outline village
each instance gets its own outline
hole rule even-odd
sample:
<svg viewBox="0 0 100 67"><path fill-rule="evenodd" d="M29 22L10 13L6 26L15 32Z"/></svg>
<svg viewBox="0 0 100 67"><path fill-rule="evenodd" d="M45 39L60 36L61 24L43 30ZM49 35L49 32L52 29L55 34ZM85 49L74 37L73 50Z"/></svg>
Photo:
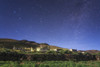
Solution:
<svg viewBox="0 0 100 67"><path fill-rule="evenodd" d="M58 48L50 48L50 46L40 45L40 46L35 48L31 47L25 47L19 48L14 46L13 49L15 51L20 52L18 51L31 52L42 52L53 51L58 52L64 49ZM77 52L77 49L65 49L72 52Z"/></svg>

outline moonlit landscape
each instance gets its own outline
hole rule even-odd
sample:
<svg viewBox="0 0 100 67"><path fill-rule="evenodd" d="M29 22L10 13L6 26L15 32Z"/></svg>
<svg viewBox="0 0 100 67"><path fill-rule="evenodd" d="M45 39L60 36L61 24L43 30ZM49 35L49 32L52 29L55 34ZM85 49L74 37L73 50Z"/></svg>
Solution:
<svg viewBox="0 0 100 67"><path fill-rule="evenodd" d="M100 0L0 0L0 38L8 38L20 40L24 39L26 40L35 41L40 43L44 42L49 44L59 46L65 48L74 48L80 50L86 50L95 49L100 50L99 48L100 40Z"/></svg>
<svg viewBox="0 0 100 67"><path fill-rule="evenodd" d="M0 67L100 67L100 0L0 0Z"/></svg>

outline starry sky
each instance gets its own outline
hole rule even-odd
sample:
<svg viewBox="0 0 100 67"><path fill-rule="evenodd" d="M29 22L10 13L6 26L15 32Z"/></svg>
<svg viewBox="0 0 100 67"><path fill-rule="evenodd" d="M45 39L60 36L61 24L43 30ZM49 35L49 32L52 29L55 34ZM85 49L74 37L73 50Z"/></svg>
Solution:
<svg viewBox="0 0 100 67"><path fill-rule="evenodd" d="M50 45L54 45L65 48L71 48L81 50L88 50L93 49L100 50L100 12L100 0L0 0L0 38L8 38L20 40L25 40L34 41L40 43L47 43Z"/></svg>

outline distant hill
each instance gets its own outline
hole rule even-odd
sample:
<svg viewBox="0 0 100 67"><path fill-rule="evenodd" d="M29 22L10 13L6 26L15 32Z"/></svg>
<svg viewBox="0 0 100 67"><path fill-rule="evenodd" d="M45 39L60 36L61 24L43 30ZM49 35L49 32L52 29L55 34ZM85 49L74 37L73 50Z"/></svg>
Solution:
<svg viewBox="0 0 100 67"><path fill-rule="evenodd" d="M31 47L35 48L35 47L39 46L39 43L37 43L33 41L21 40L9 39L0 39L0 47L11 48L15 47L13 46L18 47Z"/></svg>
<svg viewBox="0 0 100 67"><path fill-rule="evenodd" d="M58 49L69 50L67 48L63 48L51 45L50 44L50 49Z"/></svg>
<svg viewBox="0 0 100 67"><path fill-rule="evenodd" d="M1 38L0 41L0 47L3 48L7 48L12 49L14 47L21 47L19 48L27 47L31 47L36 48L41 46L42 44L42 48L43 47L47 46L50 47L50 49L58 49L69 50L66 48L62 48L57 46L46 44L48 43L37 43L33 41L23 40L18 40L5 38ZM87 52L91 54L93 54L100 53L100 51L98 50L88 50L84 51L82 50L77 51L80 52Z"/></svg>
<svg viewBox="0 0 100 67"><path fill-rule="evenodd" d="M100 51L98 50L88 50L82 51L84 50L80 50L77 52L85 52L91 54L96 54L100 53Z"/></svg>
<svg viewBox="0 0 100 67"><path fill-rule="evenodd" d="M2 38L1 40L0 38L0 42L17 42L19 40L11 39L6 39Z"/></svg>
<svg viewBox="0 0 100 67"><path fill-rule="evenodd" d="M93 54L100 53L100 51L98 50L88 50L85 52L91 53L89 54Z"/></svg>
<svg viewBox="0 0 100 67"><path fill-rule="evenodd" d="M41 46L41 44L44 48L44 46L48 46L52 49L56 48L59 49L65 49L63 48L51 45L49 45L46 43L37 43L33 41L23 40L18 40L12 39L8 39L4 38L6 39L3 38L1 39L0 40L0 47L10 48L17 47L31 47L35 48Z"/></svg>

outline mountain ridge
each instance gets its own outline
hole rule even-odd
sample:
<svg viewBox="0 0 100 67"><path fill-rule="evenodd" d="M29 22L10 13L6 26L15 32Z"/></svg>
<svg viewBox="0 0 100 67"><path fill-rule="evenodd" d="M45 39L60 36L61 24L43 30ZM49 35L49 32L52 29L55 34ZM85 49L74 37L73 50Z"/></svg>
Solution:
<svg viewBox="0 0 100 67"><path fill-rule="evenodd" d="M40 45L46 45L50 47L50 49L58 49L69 50L66 48L64 48L53 45L50 45L46 43L38 43L34 41L23 40L19 40L6 38L0 38L0 47L11 48L15 47L13 46L20 47L34 47L32 48L40 47ZM91 54L95 53L99 53L100 51L98 50L77 50L80 52L87 52Z"/></svg>
<svg viewBox="0 0 100 67"><path fill-rule="evenodd" d="M63 48L52 45L50 45L46 43L38 43L34 41L23 40L19 40L6 38L0 38L0 47L13 48L14 46L19 47L31 47L35 48L40 46L41 45L46 45L51 47L49 48L56 49L63 49Z"/></svg>

